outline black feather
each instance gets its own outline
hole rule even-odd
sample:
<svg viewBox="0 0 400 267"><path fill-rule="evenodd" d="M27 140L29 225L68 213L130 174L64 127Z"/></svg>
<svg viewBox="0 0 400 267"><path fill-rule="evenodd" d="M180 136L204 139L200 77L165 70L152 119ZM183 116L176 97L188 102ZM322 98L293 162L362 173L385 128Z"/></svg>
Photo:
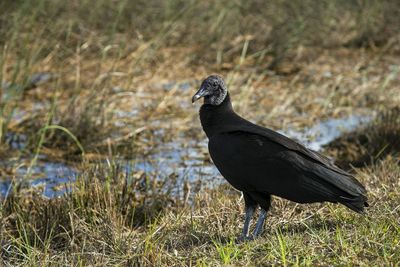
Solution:
<svg viewBox="0 0 400 267"><path fill-rule="evenodd" d="M223 176L236 188L246 193L256 192L275 195L300 203L322 202L326 201L343 204L356 212L362 212L367 203L366 188L350 174L334 165L328 158L315 151L308 149L302 145L272 130L254 124L242 118L233 111L229 94L227 94L223 102L219 105L204 104L200 110L201 123L209 139L209 151L214 163Z"/></svg>

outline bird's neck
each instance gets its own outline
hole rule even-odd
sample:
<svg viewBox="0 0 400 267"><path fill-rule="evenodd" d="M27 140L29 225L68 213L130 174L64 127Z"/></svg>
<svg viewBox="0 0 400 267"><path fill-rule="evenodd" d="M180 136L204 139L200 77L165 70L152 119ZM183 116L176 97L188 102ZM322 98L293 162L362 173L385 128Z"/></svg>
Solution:
<svg viewBox="0 0 400 267"><path fill-rule="evenodd" d="M229 93L227 93L226 97L220 105L203 104L200 109L200 118L203 129L205 131L208 138L219 132L219 129L221 129L221 126L231 123L237 116L233 109L231 102Z"/></svg>

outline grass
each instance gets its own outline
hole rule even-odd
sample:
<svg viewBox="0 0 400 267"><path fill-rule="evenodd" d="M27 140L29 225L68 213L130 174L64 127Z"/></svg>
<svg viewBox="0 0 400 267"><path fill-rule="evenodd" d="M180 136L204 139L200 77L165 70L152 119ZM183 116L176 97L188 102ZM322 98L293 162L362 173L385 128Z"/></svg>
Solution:
<svg viewBox="0 0 400 267"><path fill-rule="evenodd" d="M261 1L140 1L79 1L41 0L34 3L27 1L1 1L0 6L0 179L14 182L9 196L0 198L0 252L2 264L6 266L50 266L200 265L360 265L369 266L396 265L400 261L399 182L400 178L398 138L399 132L396 109L399 105L399 1L272 1L267 5ZM313 125L318 120L355 114L368 115L383 110L374 123L338 139L326 148L326 153L335 156L340 164L347 167L368 187L371 206L365 216L354 214L343 207L331 204L298 205L275 197L262 238L238 245L234 241L243 224L243 201L240 194L227 185L208 188L203 177L181 177L178 168L168 175L161 169L138 172L121 164L123 159L133 163L158 151L165 143L176 142L180 148L188 141L197 143L205 139L198 121L197 107L190 104L190 97L204 77L215 72L223 75L229 86L236 111L251 120L274 129L302 128ZM67 185L74 189L58 198L48 199L42 195L43 188L25 186L35 177L34 168L45 161L62 162L80 170L76 180ZM34 73L52 73L52 79L34 86L29 82ZM199 157L209 165L209 155L205 150ZM20 174L23 169L32 169L31 174Z"/></svg>
<svg viewBox="0 0 400 267"><path fill-rule="evenodd" d="M22 192L11 196L4 201L2 207L2 257L8 265L20 264L57 265L125 265L129 264L146 265L227 265L258 265L263 264L286 265L379 265L392 265L400 260L399 252L399 195L398 184L400 173L398 160L389 157L374 166L358 170L357 176L369 189L371 206L364 216L356 214L341 206L329 204L300 205L274 197L273 209L268 218L265 232L259 240L236 245L234 241L240 231L243 201L238 193L225 186L214 189L204 190L192 195L192 205L186 207L182 197L173 197L163 190L182 185L167 183L152 183L143 189L143 177L135 178L131 174L119 173L117 168L108 170L109 173L95 173L88 171L81 177L73 192L62 198L44 199L35 191ZM109 177L109 184L101 177Z"/></svg>

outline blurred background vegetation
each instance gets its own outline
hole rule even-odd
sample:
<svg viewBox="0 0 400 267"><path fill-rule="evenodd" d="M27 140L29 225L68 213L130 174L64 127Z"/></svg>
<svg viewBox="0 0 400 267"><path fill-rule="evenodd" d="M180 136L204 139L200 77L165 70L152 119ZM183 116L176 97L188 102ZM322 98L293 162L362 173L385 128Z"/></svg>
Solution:
<svg viewBox="0 0 400 267"><path fill-rule="evenodd" d="M2 70L0 76L4 88L7 84L8 92L2 91L3 96L0 107L1 118L0 144L4 147L4 138L10 127L11 114L32 88L31 79L33 73L52 72L56 82L50 90L36 90L35 98L47 98L57 105L45 109L52 115L37 114L36 119L29 122L25 130L35 133L47 124L57 124L69 129L86 148L110 135L107 123L109 116L105 110L112 104L106 101L112 87L135 91L142 81L157 75L180 79L196 76L200 78L203 73L219 72L227 74L244 66L263 76L267 72L286 75L296 73L302 66L301 56L306 55L308 62L315 60L321 49L350 48L375 49L377 55L387 51L398 51L398 39L400 28L400 6L397 0L376 1L372 0L298 1L279 0L270 2L258 1L180 1L174 0L122 1L63 1L39 0L34 3L27 1L1 1L0 6L0 66ZM70 147L73 142L67 136L64 140L51 140L60 146ZM64 106L59 101L67 100Z"/></svg>
<svg viewBox="0 0 400 267"><path fill-rule="evenodd" d="M228 62L242 51L243 40L250 40L249 52L270 55L276 60L300 46L334 47L341 46L377 46L384 45L399 33L399 2L394 0L377 1L373 0L295 1L280 0L268 2L262 1L181 1L175 0L123 1L60 1L40 0L33 3L22 1L1 1L1 45L8 45L11 50L23 53L28 43L37 45L37 61L58 48L57 57L62 60L76 52L76 48L86 43L91 44L91 52L103 52L104 47L111 45L118 45L121 51L130 52L140 49L156 51L166 47L182 47L191 48L191 60L197 64L212 64ZM145 49L142 44L147 44Z"/></svg>

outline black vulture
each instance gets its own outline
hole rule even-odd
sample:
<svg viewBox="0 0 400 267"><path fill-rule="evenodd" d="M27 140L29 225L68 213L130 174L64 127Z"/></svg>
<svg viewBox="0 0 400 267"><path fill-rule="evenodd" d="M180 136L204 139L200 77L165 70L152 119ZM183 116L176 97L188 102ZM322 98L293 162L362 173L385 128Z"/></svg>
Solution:
<svg viewBox="0 0 400 267"><path fill-rule="evenodd" d="M203 81L200 88L192 99L192 103L204 97L204 103L200 109L200 116L201 124L209 140L208 147L211 158L221 174L236 189L242 191L245 203L245 221L240 240L251 239L261 234L266 215L271 203L271 194L299 203L329 202L342 204L356 212L361 213L367 205L366 188L350 174L334 165L331 160L315 151L309 149L287 137L272 130L249 122L234 112L226 85L220 76L212 75ZM257 206L261 206L261 212L253 234L249 236L249 225Z"/></svg>

